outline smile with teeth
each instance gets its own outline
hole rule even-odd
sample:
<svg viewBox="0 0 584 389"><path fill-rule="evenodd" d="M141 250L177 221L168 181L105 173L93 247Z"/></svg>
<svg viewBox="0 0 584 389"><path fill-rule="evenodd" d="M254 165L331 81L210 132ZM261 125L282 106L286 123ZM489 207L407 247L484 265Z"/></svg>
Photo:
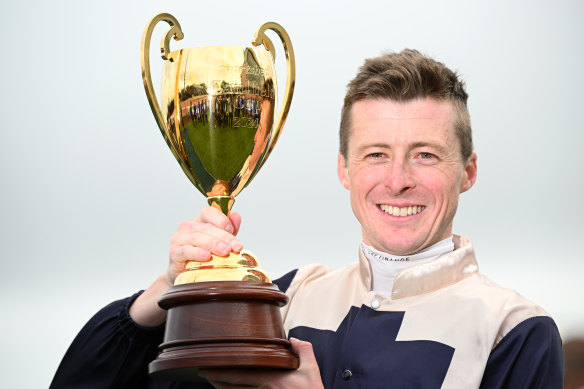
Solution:
<svg viewBox="0 0 584 389"><path fill-rule="evenodd" d="M394 216L407 216L416 214L420 212L425 209L425 206L417 206L397 207L393 207L389 205L384 204L380 204L379 206L381 210L382 210L388 214Z"/></svg>

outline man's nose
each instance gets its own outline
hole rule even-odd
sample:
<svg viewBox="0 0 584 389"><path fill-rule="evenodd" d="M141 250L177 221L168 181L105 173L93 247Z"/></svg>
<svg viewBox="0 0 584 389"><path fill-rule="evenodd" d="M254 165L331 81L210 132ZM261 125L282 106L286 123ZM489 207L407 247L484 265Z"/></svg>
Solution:
<svg viewBox="0 0 584 389"><path fill-rule="evenodd" d="M384 185L394 194L399 195L413 188L415 185L411 172L411 168L407 162L408 161L394 160L389 165L387 170Z"/></svg>

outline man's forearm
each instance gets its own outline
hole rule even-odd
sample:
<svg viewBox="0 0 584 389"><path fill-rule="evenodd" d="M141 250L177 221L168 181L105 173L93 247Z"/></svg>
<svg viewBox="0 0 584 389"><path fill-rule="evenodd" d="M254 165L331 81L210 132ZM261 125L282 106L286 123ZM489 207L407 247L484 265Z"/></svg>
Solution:
<svg viewBox="0 0 584 389"><path fill-rule="evenodd" d="M168 291L169 287L170 287L166 273L163 273L156 279L152 285L141 294L131 306L129 310L129 313L132 319L139 325L147 327L154 327L158 326L166 321L167 311L158 306L158 301L161 296Z"/></svg>

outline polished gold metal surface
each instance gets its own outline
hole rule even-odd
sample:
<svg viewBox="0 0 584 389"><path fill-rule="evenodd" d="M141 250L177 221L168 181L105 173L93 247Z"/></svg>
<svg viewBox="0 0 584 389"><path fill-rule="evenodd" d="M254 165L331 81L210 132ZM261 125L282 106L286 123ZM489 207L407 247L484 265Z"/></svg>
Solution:
<svg viewBox="0 0 584 389"><path fill-rule="evenodd" d="M256 257L250 252L244 249L240 253L231 253L226 257L215 256L211 262L198 262L192 261L187 263L186 267L186 271L180 274L175 281L175 285L195 282L212 281L216 281L219 274L223 280L235 280L265 282L271 282L269 277L258 265Z"/></svg>
<svg viewBox="0 0 584 389"><path fill-rule="evenodd" d="M170 39L181 40L183 35L179 22L171 14L159 14L150 20L143 33L141 54L142 76L148 101L164 139L190 181L206 197L211 205L229 215L234 198L254 177L270 155L279 137L289 111L295 82L295 64L293 48L287 32L279 25L272 22L264 23L257 31L252 41L254 48L234 46L200 47L182 49L170 52ZM254 257L253 265L246 265L249 253L234 253L226 258L214 256L210 262L194 262L187 264L188 271L178 277L176 283L227 280L246 280L265 281L270 279L258 266ZM172 26L162 39L160 49L164 61L160 105L153 88L150 71L149 56L150 41L154 28L162 20ZM287 73L284 100L276 116L277 86L274 45L266 34L266 30L274 30L281 40L286 57Z"/></svg>

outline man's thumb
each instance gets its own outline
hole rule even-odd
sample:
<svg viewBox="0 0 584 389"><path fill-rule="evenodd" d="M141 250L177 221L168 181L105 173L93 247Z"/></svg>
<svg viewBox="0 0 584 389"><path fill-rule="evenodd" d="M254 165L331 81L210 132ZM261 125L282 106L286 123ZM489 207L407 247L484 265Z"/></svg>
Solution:
<svg viewBox="0 0 584 389"><path fill-rule="evenodd" d="M315 362L315 358L313 348L311 342L302 341L295 338L290 338L291 346L292 344L292 349L299 357L301 364L311 361Z"/></svg>

